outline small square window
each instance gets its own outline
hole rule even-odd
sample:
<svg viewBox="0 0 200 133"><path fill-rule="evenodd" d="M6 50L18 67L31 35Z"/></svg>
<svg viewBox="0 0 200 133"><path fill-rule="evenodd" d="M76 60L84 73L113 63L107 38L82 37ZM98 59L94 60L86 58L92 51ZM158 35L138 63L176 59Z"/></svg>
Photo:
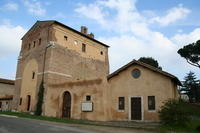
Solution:
<svg viewBox="0 0 200 133"><path fill-rule="evenodd" d="M86 101L90 101L91 100L91 96L89 95L86 96Z"/></svg>
<svg viewBox="0 0 200 133"><path fill-rule="evenodd" d="M86 44L82 44L82 52L86 52Z"/></svg>
<svg viewBox="0 0 200 133"><path fill-rule="evenodd" d="M67 42L68 38L67 36L66 36L64 36L64 40L66 40Z"/></svg>
<svg viewBox="0 0 200 133"><path fill-rule="evenodd" d="M100 54L103 55L103 51L101 51Z"/></svg>
<svg viewBox="0 0 200 133"><path fill-rule="evenodd" d="M155 110L155 96L148 96L148 110Z"/></svg>
<svg viewBox="0 0 200 133"><path fill-rule="evenodd" d="M125 98L123 97L119 97L118 102L119 102L118 105L118 109L120 110L124 110L125 108Z"/></svg>
<svg viewBox="0 0 200 133"><path fill-rule="evenodd" d="M32 79L36 78L35 77L35 72L32 72Z"/></svg>

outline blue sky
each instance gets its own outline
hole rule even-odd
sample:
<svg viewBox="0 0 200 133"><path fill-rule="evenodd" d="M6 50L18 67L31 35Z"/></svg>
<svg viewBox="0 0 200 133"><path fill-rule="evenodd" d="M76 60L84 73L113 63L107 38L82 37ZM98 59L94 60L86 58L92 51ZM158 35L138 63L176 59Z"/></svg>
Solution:
<svg viewBox="0 0 200 133"><path fill-rule="evenodd" d="M76 0L61 0L57 1L53 0L1 0L0 5L0 78L8 78L15 79L17 57L20 50L21 38L32 25L38 20L57 20L79 31L80 26L84 25L88 27L90 32L95 33L95 38L105 43L110 46L109 51L110 67L112 72L132 60L144 56L152 57L158 60L159 63L163 70L175 75L181 80L182 80L188 71L193 71L200 79L200 70L186 63L186 61L177 54L177 50L183 46L196 41L200 39L200 15L199 0L152 0L154 1L146 0Z"/></svg>

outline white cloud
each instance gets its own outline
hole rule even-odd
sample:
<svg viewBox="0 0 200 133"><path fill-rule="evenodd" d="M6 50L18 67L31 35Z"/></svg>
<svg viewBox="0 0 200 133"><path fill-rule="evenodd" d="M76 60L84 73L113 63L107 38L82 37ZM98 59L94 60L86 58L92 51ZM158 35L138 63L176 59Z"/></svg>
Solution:
<svg viewBox="0 0 200 133"><path fill-rule="evenodd" d="M18 56L20 50L21 42L21 38L25 33L27 30L20 26L3 25L0 25L0 36L1 34L0 39L0 59L5 59L10 56Z"/></svg>
<svg viewBox="0 0 200 133"><path fill-rule="evenodd" d="M178 7L175 7L168 10L166 15L161 17L155 17L151 19L151 23L157 22L158 23L162 26L166 26L169 25L169 24L181 19L185 18L191 11L189 9L185 8L180 4Z"/></svg>
<svg viewBox="0 0 200 133"><path fill-rule="evenodd" d="M137 59L143 56L149 56L154 58L158 60L163 69L182 78L188 70L196 70L196 69L187 64L184 59L180 57L177 53L177 51L180 47L175 40L182 37L182 34L175 35L174 39L166 37L164 34L153 30L149 27L153 24L148 22L152 20L147 17L143 16L137 9L135 0L108 0L106 1L96 2L92 4L86 5L81 4L75 11L87 18L94 20L107 30L111 30L117 34L116 36L106 37L99 37L98 39L102 41L111 46L109 50L111 68L111 72L115 70L121 66L127 63L133 59ZM167 15L163 17L156 17L155 21L159 22L162 25L167 25L180 19L184 18L190 11L190 10L179 5L179 7L175 7L169 10ZM189 41L191 36L199 36L199 32L198 29L191 32L186 40ZM94 7L94 11L92 10Z"/></svg>
<svg viewBox="0 0 200 133"><path fill-rule="evenodd" d="M191 43L196 42L198 40L200 40L200 28L197 28L195 29L191 32L188 34L180 33L175 35L171 38L174 42L175 43L181 47L185 45L187 45Z"/></svg>
<svg viewBox="0 0 200 133"><path fill-rule="evenodd" d="M0 9L6 10L15 11L19 10L18 9L18 4L13 2L10 2L6 4Z"/></svg>
<svg viewBox="0 0 200 133"><path fill-rule="evenodd" d="M75 9L75 11L87 17L95 20L104 25L105 23L104 16L105 16L104 12L103 14L100 8L97 3L92 4L86 5L80 4L80 8Z"/></svg>
<svg viewBox="0 0 200 133"><path fill-rule="evenodd" d="M145 18L140 15L137 11L135 6L136 0L109 0L105 1L98 1L92 4L87 5L81 4L79 5L80 7L74 10L77 12L82 15L86 17L94 20L98 22L104 28L108 30L113 30L117 32L121 32L122 33L130 31L130 26L132 26L132 30L133 29L140 32L145 32L147 31L146 27L145 29L146 23L144 23ZM142 30L137 30L140 28ZM114 12L112 13L109 12Z"/></svg>
<svg viewBox="0 0 200 133"><path fill-rule="evenodd" d="M42 8L42 4L36 0L31 0L33 1L29 0L23 0L23 4L25 5L28 10L28 12L34 15L40 16L44 16L46 14L46 10L45 10L43 6Z"/></svg>

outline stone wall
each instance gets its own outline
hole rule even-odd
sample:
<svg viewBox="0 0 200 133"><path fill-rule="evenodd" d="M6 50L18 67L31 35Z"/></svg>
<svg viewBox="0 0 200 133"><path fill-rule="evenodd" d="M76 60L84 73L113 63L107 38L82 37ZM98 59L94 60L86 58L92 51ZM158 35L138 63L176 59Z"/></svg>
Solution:
<svg viewBox="0 0 200 133"><path fill-rule="evenodd" d="M13 85L4 83L0 83L0 103L1 105L0 110L4 111L11 110L11 105L13 100L12 99L12 98L14 94L14 83Z"/></svg>
<svg viewBox="0 0 200 133"><path fill-rule="evenodd" d="M107 87L107 82L106 77L108 73L108 61L94 60L94 59L82 57L79 53L74 50L71 50L60 45L56 44L51 48L49 52L51 56L48 68L48 73L46 74L47 78L45 96L45 105L44 103L45 114L43 115L62 117L63 97L63 93L66 91L70 92L72 99L72 103L71 118L76 119L102 120L105 120L104 107L104 102L105 98L104 92ZM81 103L86 100L86 95L90 95L93 103L94 109L92 112L81 112Z"/></svg>
<svg viewBox="0 0 200 133"><path fill-rule="evenodd" d="M43 115L47 116L62 117L63 99L63 93L66 91L70 92L72 100L71 118L76 119L103 120L107 119L104 116L105 111L104 104L105 95L104 91L107 87L107 81L106 77L109 72L108 51L106 47L67 29L51 23L43 23L43 22L34 25L32 29L22 38L22 48L20 54L23 57L18 60L18 64L16 76L16 80L15 103L13 104L13 108L23 112L27 111L27 95L31 95L31 109L28 111L34 111L37 100L38 89L42 79L42 76L44 76L44 82L45 90L44 94ZM91 112L81 112L81 103L87 99L85 99L86 95L90 95L94 106L94 110ZM82 43L86 44L86 50L84 53L81 49ZM34 79L31 78L33 70L36 74L36 78ZM67 45L64 41L64 36L68 36ZM39 38L42 40L41 45L37 44ZM22 103L23 104L19 105L20 98L22 98ZM33 44L31 45L31 49L29 49L29 43ZM79 44L73 44L75 40ZM45 68L44 65L44 58L45 60ZM48 45L50 42L52 45ZM35 42L35 48L34 45L34 40Z"/></svg>
<svg viewBox="0 0 200 133"><path fill-rule="evenodd" d="M18 107L21 110L25 111L26 105L26 104L19 105L20 97L20 96L24 96L23 97L22 101L26 101L25 95L29 95L27 94L21 94L22 90L23 89L28 89L28 90L32 89L32 92L36 93L33 95L32 99L34 102L37 96L37 89L39 86L41 82L43 69L44 64L44 56L45 50L48 44L49 37L48 36L51 29L49 27L50 23L46 23L44 24L35 25L36 28L31 29L22 39L22 43L21 50L19 56L20 57L18 60L16 76L15 89L15 94L14 98L13 109L17 110ZM35 71L35 66L27 68L28 69L28 73L24 73L25 67L26 69L27 64L29 64L31 60L35 60L36 63L34 64L38 64L38 68L36 74L34 75L38 78L35 81L35 83L31 83L33 82L31 76L32 78L32 71ZM29 84L37 84L35 85L36 87L35 88L31 87L29 89ZM39 39L41 39L41 43L39 46ZM29 48L28 44L31 44L30 50ZM25 86L26 88L22 88L22 86ZM34 104L32 109L34 110ZM34 45L34 40L35 42L35 48ZM27 80L25 81L23 83L23 80Z"/></svg>

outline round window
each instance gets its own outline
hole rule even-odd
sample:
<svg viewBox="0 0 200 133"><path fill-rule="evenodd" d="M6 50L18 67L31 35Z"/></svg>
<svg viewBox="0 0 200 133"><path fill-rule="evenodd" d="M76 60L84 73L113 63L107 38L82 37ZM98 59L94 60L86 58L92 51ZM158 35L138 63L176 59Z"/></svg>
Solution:
<svg viewBox="0 0 200 133"><path fill-rule="evenodd" d="M131 73L134 78L139 78L141 74L141 71L139 69L135 69L131 71L133 72Z"/></svg>

